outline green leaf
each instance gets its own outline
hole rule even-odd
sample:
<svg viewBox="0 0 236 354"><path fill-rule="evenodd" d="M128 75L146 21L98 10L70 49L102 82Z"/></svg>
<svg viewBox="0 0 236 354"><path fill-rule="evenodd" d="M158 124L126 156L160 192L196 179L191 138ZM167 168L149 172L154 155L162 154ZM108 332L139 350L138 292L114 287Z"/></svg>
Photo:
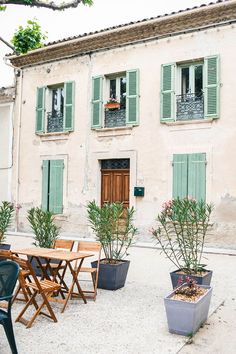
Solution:
<svg viewBox="0 0 236 354"><path fill-rule="evenodd" d="M36 22L36 19L32 20L28 20L27 23L29 25L24 28L20 25L14 34L14 35L11 41L14 47L16 52L24 54L31 50L39 48L43 46L44 45L43 41L47 38L46 34L43 34L41 30L41 26Z"/></svg>

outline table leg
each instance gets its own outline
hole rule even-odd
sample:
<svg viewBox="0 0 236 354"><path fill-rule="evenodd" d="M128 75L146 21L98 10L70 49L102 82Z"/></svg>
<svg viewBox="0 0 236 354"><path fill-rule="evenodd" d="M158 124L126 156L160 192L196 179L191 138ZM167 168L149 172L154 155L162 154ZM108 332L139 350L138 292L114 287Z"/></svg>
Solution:
<svg viewBox="0 0 236 354"><path fill-rule="evenodd" d="M76 283L79 292L85 304L86 303L87 303L86 299L82 290L79 284L78 279L78 275L82 266L84 259L82 259L81 258L80 263L77 269L73 269L73 268L70 262L67 262L69 268L71 272L73 278L72 283L66 297L64 305L61 311L63 313L70 297L73 291L74 286Z"/></svg>

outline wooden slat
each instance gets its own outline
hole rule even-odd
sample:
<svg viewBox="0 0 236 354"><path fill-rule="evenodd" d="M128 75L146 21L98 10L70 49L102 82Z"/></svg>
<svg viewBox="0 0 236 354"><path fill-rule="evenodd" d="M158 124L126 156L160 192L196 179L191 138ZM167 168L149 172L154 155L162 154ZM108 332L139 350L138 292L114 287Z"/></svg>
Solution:
<svg viewBox="0 0 236 354"><path fill-rule="evenodd" d="M55 241L54 246L55 249L66 249L70 251L72 251L74 243L74 241L73 240L69 240L59 239Z"/></svg>
<svg viewBox="0 0 236 354"><path fill-rule="evenodd" d="M78 246L78 247L77 251L79 252L84 251L88 251L92 252L94 251L99 252L101 248L101 244L98 242L83 241L79 241Z"/></svg>

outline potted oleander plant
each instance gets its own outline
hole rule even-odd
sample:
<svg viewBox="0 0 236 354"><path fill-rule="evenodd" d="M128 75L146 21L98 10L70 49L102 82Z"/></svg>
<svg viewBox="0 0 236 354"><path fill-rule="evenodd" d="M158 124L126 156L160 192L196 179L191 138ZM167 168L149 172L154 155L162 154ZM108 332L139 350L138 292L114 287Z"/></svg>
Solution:
<svg viewBox="0 0 236 354"><path fill-rule="evenodd" d="M155 229L154 227L151 232L161 249L169 260L175 265L177 269L170 273L173 289L177 286L179 277L190 277L196 280L198 284L210 285L212 274L211 270L206 269L206 264L202 262L204 245L208 231L211 229L212 225L210 221L210 217L214 206L203 201L198 201L192 198L177 198L163 203L163 208L157 217L158 225Z"/></svg>
<svg viewBox="0 0 236 354"><path fill-rule="evenodd" d="M212 287L205 285L199 285L196 281L189 277L186 277L183 284L183 278L179 278L178 287L171 292L168 296L164 298L164 302L167 318L169 332L172 333L188 336L193 335L204 323L207 319L208 315L212 292Z"/></svg>
<svg viewBox="0 0 236 354"><path fill-rule="evenodd" d="M55 241L59 236L60 228L56 224L54 220L54 215L49 211L45 211L38 207L34 207L27 211L27 219L29 222L32 230L34 234L34 240L33 244L37 247L48 248L53 248ZM37 262L33 257L32 261L32 265L37 275L41 276L41 271L38 266ZM42 259L42 263L46 262Z"/></svg>
<svg viewBox="0 0 236 354"><path fill-rule="evenodd" d="M12 221L13 216L14 212L14 208L13 204L7 201L2 201L2 203L0 207L0 248L2 249L9 250L11 246L10 245L10 244L5 243L6 237L6 235L5 234Z"/></svg>
<svg viewBox="0 0 236 354"><path fill-rule="evenodd" d="M125 208L122 203L107 203L102 206L98 206L95 201L92 201L87 204L88 220L90 225L95 235L97 240L101 243L104 255L104 257L100 262L98 281L98 288L110 290L116 290L123 287L125 284L130 261L124 258L128 255L128 250L134 241L134 237L137 232L137 228L133 226L134 208ZM97 261L92 262L92 267L97 267Z"/></svg>

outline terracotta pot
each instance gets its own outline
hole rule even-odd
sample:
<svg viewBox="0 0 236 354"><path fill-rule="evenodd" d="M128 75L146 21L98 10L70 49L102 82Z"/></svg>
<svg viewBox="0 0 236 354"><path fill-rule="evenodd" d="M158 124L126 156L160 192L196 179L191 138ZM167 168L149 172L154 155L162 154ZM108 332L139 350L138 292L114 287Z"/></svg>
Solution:
<svg viewBox="0 0 236 354"><path fill-rule="evenodd" d="M107 103L106 105L105 103L105 108L110 109L116 109L120 108L120 103Z"/></svg>

